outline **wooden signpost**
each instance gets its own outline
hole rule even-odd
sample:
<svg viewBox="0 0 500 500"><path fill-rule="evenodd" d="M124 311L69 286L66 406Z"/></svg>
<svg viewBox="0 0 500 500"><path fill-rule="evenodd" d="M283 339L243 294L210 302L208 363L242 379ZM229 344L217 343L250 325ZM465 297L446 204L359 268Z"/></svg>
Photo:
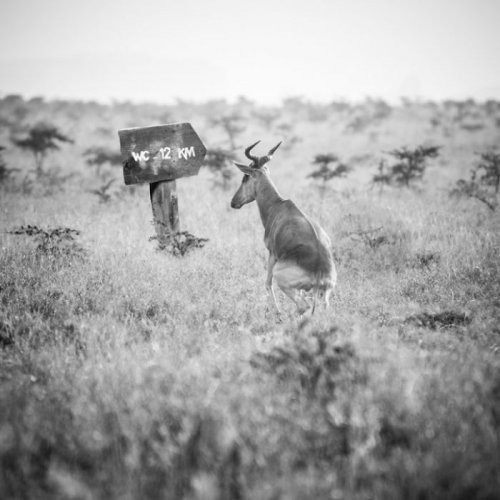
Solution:
<svg viewBox="0 0 500 500"><path fill-rule="evenodd" d="M179 220L176 187L176 179L188 176L197 175L206 154L206 149L190 123L177 123L166 125L118 130L123 166L124 180L126 185L141 183L150 183L150 196L156 232L160 248L165 248L179 231Z"/></svg>

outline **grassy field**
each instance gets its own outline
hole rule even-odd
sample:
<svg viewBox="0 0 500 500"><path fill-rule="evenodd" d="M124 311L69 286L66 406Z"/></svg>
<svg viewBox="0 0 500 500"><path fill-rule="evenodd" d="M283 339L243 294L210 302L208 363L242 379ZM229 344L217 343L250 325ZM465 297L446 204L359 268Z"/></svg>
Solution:
<svg viewBox="0 0 500 500"><path fill-rule="evenodd" d="M321 223L331 238L339 276L331 307L301 321L286 297L277 295L286 315L281 323L269 310L265 286L266 255L261 224L255 204L236 211L228 207L240 175L231 179L231 189L223 191L205 167L197 177L178 180L181 227L210 242L180 258L156 251L148 187L121 188L121 169L107 168L116 179L110 201L103 203L90 191L102 182L85 164L81 152L95 143L118 148L117 128L190 120L208 147L227 139L208 118L228 112L223 102L169 107L28 102L13 98L2 101L4 159L9 167L21 169L1 189L0 210L0 498L151 499L494 499L500 496L500 216L476 200L449 197L449 187L472 167L476 153L499 142L499 128L484 107L469 103L469 115L457 122L455 107L417 103L393 108L381 118L373 117L372 101L355 107L323 107L291 101L276 109L276 126L268 129L256 118L256 105L243 101L237 105L247 129L237 138L243 147L260 138L267 148L284 135L289 147L277 152L270 167L279 190ZM33 159L8 143L9 136L41 118L52 121L76 141L51 155L47 162L74 175L55 190L41 178L23 190L19 185ZM444 146L417 189L370 189L369 182L385 150L428 142ZM334 152L351 163L353 172L322 191L307 177L314 154ZM34 235L9 233L27 224L48 230L64 226L81 232L44 241ZM461 126L471 116L485 124L481 130ZM359 116L368 117L368 126L358 129Z"/></svg>

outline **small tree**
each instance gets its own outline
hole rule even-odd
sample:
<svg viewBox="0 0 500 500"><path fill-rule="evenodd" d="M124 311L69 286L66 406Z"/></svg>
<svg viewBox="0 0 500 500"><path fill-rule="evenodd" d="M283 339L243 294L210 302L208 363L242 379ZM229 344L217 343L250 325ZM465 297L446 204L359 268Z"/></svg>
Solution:
<svg viewBox="0 0 500 500"><path fill-rule="evenodd" d="M485 153L480 154L480 160L477 165L475 170L475 174L482 173L477 181L483 185L493 189L495 195L499 195L500 181L500 154L493 151L490 151Z"/></svg>
<svg viewBox="0 0 500 500"><path fill-rule="evenodd" d="M37 177L41 177L44 172L43 168L45 160L49 152L51 151L60 149L58 143L61 142L72 143L73 141L68 137L63 134L54 126L43 122L36 125L28 131L28 136L22 139L18 139L14 141L19 148L31 151L34 156L36 168Z"/></svg>
<svg viewBox="0 0 500 500"><path fill-rule="evenodd" d="M391 166L387 175L390 177L390 182L398 186L409 187L413 183L422 179L427 165L427 159L438 157L440 146L418 146L415 150L408 149L406 146L399 149L396 149L388 153L399 161Z"/></svg>
<svg viewBox="0 0 500 500"><path fill-rule="evenodd" d="M485 204L492 211L496 210L499 204L500 180L500 154L493 151L480 153L480 159L472 170L470 180L460 179L451 193L453 195L464 195L478 200Z"/></svg>
<svg viewBox="0 0 500 500"><path fill-rule="evenodd" d="M229 189L230 185L230 182L234 175L234 170L232 166L233 162L237 159L234 152L225 150L221 148L213 148L215 149L208 150L205 159L205 163L208 167L216 176L216 184L218 184L225 190Z"/></svg>
<svg viewBox="0 0 500 500"><path fill-rule="evenodd" d="M351 169L349 166L341 162L338 156L332 153L316 155L312 163L313 165L317 165L320 167L307 176L309 178L317 179L322 181L320 189L323 195L326 188L327 183L336 177L345 177ZM334 168L330 167L330 164L335 164Z"/></svg>
<svg viewBox="0 0 500 500"><path fill-rule="evenodd" d="M0 147L0 185L4 185L8 184L11 179L12 173L18 171L19 169L12 168L8 168L6 163L3 157L3 153L2 153L5 149L5 147L1 146Z"/></svg>
<svg viewBox="0 0 500 500"><path fill-rule="evenodd" d="M378 173L374 174L372 178L372 187L378 185L381 193L384 187L384 186L388 186L391 182L391 176L387 169L387 164L385 160L381 159L378 165Z"/></svg>
<svg viewBox="0 0 500 500"><path fill-rule="evenodd" d="M236 151L239 147L236 143L236 137L244 131L246 127L242 124L243 118L240 114L235 112L235 113L224 115L214 118L210 120L211 124L214 125L219 126L226 132L230 146L231 151Z"/></svg>
<svg viewBox="0 0 500 500"><path fill-rule="evenodd" d="M220 116L209 121L214 125L220 126L224 130L227 135L227 142L230 147L217 147L208 151L205 159L205 163L216 176L215 184L220 186L226 190L229 188L231 179L234 177L232 163L236 158L235 151L240 148L236 143L238 135L244 131L246 127L242 123L243 117L239 113L235 112L234 113Z"/></svg>
<svg viewBox="0 0 500 500"><path fill-rule="evenodd" d="M122 161L121 154L107 148L101 147L90 147L83 153L86 158L86 162L89 166L93 166L96 170L96 176L101 178L102 167L107 164L118 166L122 165Z"/></svg>
<svg viewBox="0 0 500 500"><path fill-rule="evenodd" d="M20 185L16 185L13 181L13 174L21 170L17 168L9 168L3 157L3 152L6 148L0 145L0 187L4 187L9 190L20 191L25 194L31 193L33 181L26 175L21 181Z"/></svg>
<svg viewBox="0 0 500 500"><path fill-rule="evenodd" d="M266 130L270 130L273 123L279 118L280 114L278 110L271 108L262 108L254 111L254 116L262 123Z"/></svg>
<svg viewBox="0 0 500 500"><path fill-rule="evenodd" d="M97 189L89 190L89 192L98 196L100 204L101 203L106 203L110 202L112 197L110 193L108 192L112 184L114 183L115 179L111 179L111 180L107 182L103 185L101 186Z"/></svg>

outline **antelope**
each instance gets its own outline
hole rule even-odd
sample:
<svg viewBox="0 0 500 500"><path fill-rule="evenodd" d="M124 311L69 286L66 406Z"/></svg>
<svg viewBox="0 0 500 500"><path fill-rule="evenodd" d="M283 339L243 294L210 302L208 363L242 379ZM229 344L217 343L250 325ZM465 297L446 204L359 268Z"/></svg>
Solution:
<svg viewBox="0 0 500 500"><path fill-rule="evenodd" d="M311 314L314 313L317 299L323 294L326 308L329 304L329 296L336 282L336 271L330 248L331 244L329 237L320 225L313 221L298 208L293 201L282 198L271 179L267 164L280 145L281 141L263 157L252 156L251 151L260 141L258 141L245 149L245 155L251 162L249 166L235 162L236 166L244 175L240 186L232 198L231 208L238 209L256 199L264 229L264 242L269 252L266 287L272 298L276 311L280 314L273 287L273 278L280 288L295 304L300 316L309 309L310 305L303 295L303 291L313 291L313 302Z"/></svg>

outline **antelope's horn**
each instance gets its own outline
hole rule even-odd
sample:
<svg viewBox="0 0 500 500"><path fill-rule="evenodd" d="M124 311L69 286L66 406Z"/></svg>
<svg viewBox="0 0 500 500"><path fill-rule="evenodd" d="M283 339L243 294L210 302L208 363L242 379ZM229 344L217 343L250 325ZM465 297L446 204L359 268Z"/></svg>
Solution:
<svg viewBox="0 0 500 500"><path fill-rule="evenodd" d="M281 140L278 144L271 149L269 150L268 155L268 156L272 156L276 150L277 150L280 145L281 145L282 141Z"/></svg>
<svg viewBox="0 0 500 500"><path fill-rule="evenodd" d="M258 163L258 157L256 157L250 154L250 152L258 143L259 145L260 140L250 146L245 149L245 156L249 159L256 163Z"/></svg>

